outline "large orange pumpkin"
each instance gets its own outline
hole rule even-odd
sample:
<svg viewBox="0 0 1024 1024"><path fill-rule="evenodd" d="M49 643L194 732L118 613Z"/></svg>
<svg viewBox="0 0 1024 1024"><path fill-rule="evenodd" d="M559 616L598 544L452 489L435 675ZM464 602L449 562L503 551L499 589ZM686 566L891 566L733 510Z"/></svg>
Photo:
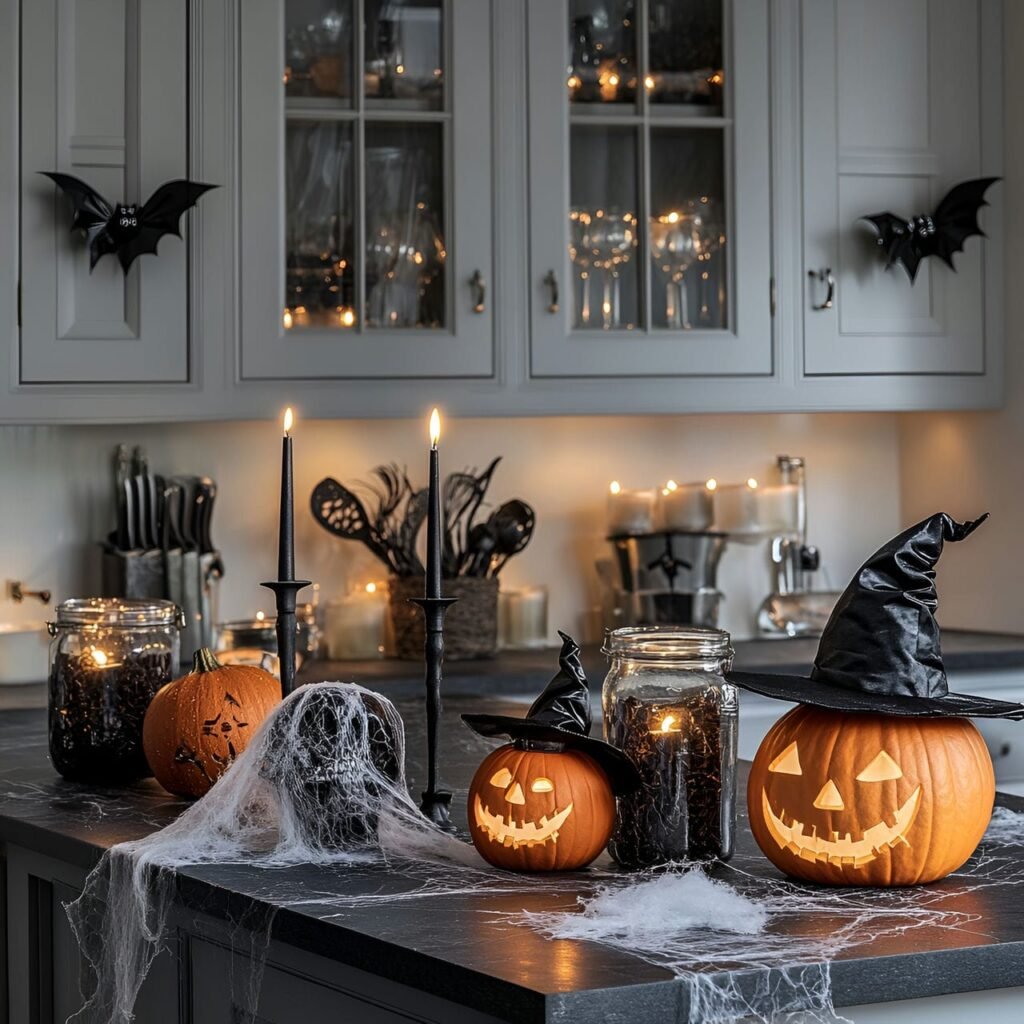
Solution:
<svg viewBox="0 0 1024 1024"><path fill-rule="evenodd" d="M614 823L615 801L605 772L590 755L570 748L562 751L524 749L509 743L493 751L481 764L469 786L468 813L473 843L484 858L497 867L518 871L550 871L578 869L590 863L606 846Z"/></svg>
<svg viewBox="0 0 1024 1024"><path fill-rule="evenodd" d="M780 719L765 737L755 757L748 782L747 799L751 829L761 849L773 863L788 874L814 882L839 885L896 886L934 881L961 867L975 849L990 820L994 799L994 774L990 756L981 735L971 722L962 718L912 718L878 714L857 714L799 706Z"/></svg>
<svg viewBox="0 0 1024 1024"><path fill-rule="evenodd" d="M178 795L196 797L204 795L246 746L260 724L281 698L280 684L276 677L260 668L249 665L220 665L207 648L195 652L192 670L184 676L167 684L157 693L148 707L143 726L143 748L153 774L164 788Z"/></svg>

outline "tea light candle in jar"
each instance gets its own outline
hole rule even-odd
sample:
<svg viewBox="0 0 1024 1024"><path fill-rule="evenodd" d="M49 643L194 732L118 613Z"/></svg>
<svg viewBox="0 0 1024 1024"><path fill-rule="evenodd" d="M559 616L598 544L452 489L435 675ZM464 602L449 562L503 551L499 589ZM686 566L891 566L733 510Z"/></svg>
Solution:
<svg viewBox="0 0 1024 1024"><path fill-rule="evenodd" d="M759 531L757 494L758 484L757 479L749 478L745 484L731 485L716 484L714 488L714 530L739 536L755 534Z"/></svg>
<svg viewBox="0 0 1024 1024"><path fill-rule="evenodd" d="M615 828L608 849L615 860L629 869L686 859L729 858L733 850L736 807L736 741L738 705L735 688L723 678L731 664L732 650L727 632L693 628L649 627L616 630L609 635L605 649L612 662L602 693L605 739L624 751L638 768L643 784L639 790L618 798Z"/></svg>
<svg viewBox="0 0 1024 1024"><path fill-rule="evenodd" d="M335 660L364 660L383 656L388 602L386 587L372 582L342 598L327 602L325 613L324 638L329 658Z"/></svg>
<svg viewBox="0 0 1024 1024"><path fill-rule="evenodd" d="M655 519L655 529L667 531L704 531L710 526L712 519L712 506L711 493L704 483L677 484L671 479L662 490L658 498Z"/></svg>
<svg viewBox="0 0 1024 1024"><path fill-rule="evenodd" d="M618 481L612 481L609 488L608 507L608 535L613 536L643 534L649 533L653 530L655 495L655 490L638 490L632 491L623 489Z"/></svg>

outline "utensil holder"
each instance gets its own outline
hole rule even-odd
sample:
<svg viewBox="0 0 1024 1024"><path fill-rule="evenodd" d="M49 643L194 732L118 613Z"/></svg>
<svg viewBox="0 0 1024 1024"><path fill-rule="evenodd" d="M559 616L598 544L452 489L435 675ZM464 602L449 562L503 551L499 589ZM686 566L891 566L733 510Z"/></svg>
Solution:
<svg viewBox="0 0 1024 1024"><path fill-rule="evenodd" d="M445 661L454 661L490 658L497 654L497 616L499 581L495 578L458 577L444 580L442 588L445 596L458 599L446 615L444 626ZM425 640L423 614L410 600L424 596L424 577L392 577L389 582L389 607L397 657L404 660L422 660Z"/></svg>

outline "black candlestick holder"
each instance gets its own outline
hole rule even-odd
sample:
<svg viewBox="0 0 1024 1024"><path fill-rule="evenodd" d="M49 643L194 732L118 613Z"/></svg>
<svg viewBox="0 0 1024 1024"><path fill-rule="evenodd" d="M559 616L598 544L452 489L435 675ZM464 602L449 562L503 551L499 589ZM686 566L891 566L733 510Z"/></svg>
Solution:
<svg viewBox="0 0 1024 1024"><path fill-rule="evenodd" d="M447 597L433 598L416 598L411 600L423 610L425 622L425 640L427 735L428 758L427 769L427 786L422 795L420 809L437 827L449 832L455 832L455 827L450 820L449 809L453 794L437 790L437 755L441 706L441 686L444 648L443 631L444 618L448 608L458 599Z"/></svg>
<svg viewBox="0 0 1024 1024"><path fill-rule="evenodd" d="M311 585L311 581L300 581L293 580L264 582L260 584L276 593L276 628L282 697L286 697L294 690L296 651L296 632L297 628L296 609L297 605L296 596L299 591Z"/></svg>

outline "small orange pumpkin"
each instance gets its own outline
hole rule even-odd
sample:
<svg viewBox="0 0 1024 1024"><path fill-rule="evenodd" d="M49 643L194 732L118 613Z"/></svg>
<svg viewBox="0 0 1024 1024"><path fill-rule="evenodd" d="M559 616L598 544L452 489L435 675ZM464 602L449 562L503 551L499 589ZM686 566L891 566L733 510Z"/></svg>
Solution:
<svg viewBox="0 0 1024 1024"><path fill-rule="evenodd" d="M766 735L755 756L748 782L747 799L751 829L762 851L777 867L791 875L814 882L839 885L895 886L931 882L957 870L972 855L990 820L994 799L994 773L988 749L976 727L965 718L930 718L841 712L800 705L781 718Z"/></svg>
<svg viewBox="0 0 1024 1024"><path fill-rule="evenodd" d="M262 721L281 699L280 683L272 674L252 665L221 665L207 648L195 652L192 670L184 676L167 684L157 693L148 707L143 726L143 748L153 774L161 785L172 793L189 797L199 797L205 794L246 746Z"/></svg>
<svg viewBox="0 0 1024 1024"><path fill-rule="evenodd" d="M570 748L560 751L525 749L515 744L507 744L493 751L480 765L468 790L468 813L472 838L479 853L494 866L515 871L548 871L580 869L591 862L605 848L612 831L616 804L606 773L590 755Z"/></svg>

